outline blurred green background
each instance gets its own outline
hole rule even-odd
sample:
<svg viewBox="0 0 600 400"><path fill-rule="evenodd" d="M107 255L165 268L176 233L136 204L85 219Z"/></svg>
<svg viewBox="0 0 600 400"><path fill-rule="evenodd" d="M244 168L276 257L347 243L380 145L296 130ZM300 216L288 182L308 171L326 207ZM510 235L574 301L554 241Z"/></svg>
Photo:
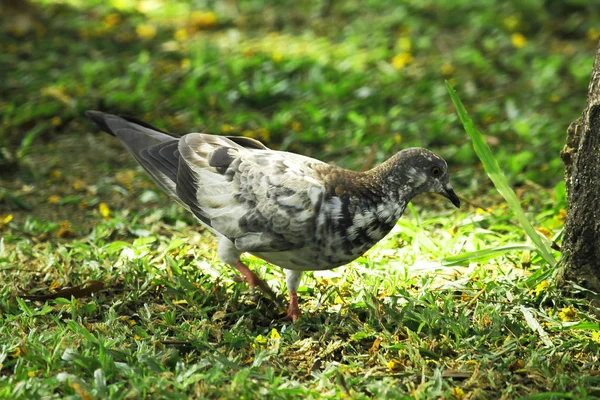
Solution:
<svg viewBox="0 0 600 400"><path fill-rule="evenodd" d="M600 3L577 0L478 1L451 0L365 1L243 1L82 0L25 2L8 0L2 5L2 31L0 54L1 167L4 173L21 165L39 172L52 166L37 164L30 146L52 143L57 136L96 131L82 118L83 110L94 109L137 116L178 135L191 131L253 136L273 147L318 157L348 168L368 169L406 146L425 146L447 158L462 188L477 191L478 163L456 116L443 82L447 79L454 85L514 184L529 180L549 188L561 181L563 169L558 154L564 142L566 128L583 109L600 26Z"/></svg>

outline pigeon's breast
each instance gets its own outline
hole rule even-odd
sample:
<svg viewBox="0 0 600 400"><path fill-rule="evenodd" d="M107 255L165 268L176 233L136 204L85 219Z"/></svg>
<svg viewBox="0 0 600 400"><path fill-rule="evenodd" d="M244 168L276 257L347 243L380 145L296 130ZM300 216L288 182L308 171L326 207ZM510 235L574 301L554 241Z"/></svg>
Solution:
<svg viewBox="0 0 600 400"><path fill-rule="evenodd" d="M390 204L386 202L381 202L374 204L367 202L361 202L359 198L350 196L340 197L335 196L326 200L316 218L312 237L307 237L304 246L298 249L279 252L253 253L257 256L271 263L290 270L323 270L335 268L350 262L363 254L384 237L392 228L404 210L404 204Z"/></svg>

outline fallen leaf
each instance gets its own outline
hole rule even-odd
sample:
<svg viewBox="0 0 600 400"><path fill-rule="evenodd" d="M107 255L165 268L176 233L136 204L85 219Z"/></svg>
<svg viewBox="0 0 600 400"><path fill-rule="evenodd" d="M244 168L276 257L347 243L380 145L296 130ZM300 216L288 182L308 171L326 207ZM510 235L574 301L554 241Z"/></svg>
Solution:
<svg viewBox="0 0 600 400"><path fill-rule="evenodd" d="M53 293L29 295L25 294L18 296L24 299L42 301L59 298L65 298L69 299L72 297L79 298L88 296L101 290L105 287L104 282L96 280L91 280L79 286L64 288Z"/></svg>

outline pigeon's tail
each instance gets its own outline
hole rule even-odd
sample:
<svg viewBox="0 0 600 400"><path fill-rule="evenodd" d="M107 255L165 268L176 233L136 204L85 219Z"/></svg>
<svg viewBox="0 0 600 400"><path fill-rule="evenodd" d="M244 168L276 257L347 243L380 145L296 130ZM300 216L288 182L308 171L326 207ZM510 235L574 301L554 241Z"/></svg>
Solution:
<svg viewBox="0 0 600 400"><path fill-rule="evenodd" d="M129 117L122 117L95 111L86 111L85 115L95 123L100 129L118 138L126 148L161 188L169 195L185 207L189 209L177 194L176 186L179 160L180 154L178 148L179 139L171 136L145 123Z"/></svg>

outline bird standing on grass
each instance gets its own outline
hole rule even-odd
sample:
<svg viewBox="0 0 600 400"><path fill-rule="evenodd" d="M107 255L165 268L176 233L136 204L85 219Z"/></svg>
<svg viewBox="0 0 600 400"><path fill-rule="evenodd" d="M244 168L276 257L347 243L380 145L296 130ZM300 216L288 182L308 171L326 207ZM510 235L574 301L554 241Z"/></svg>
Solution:
<svg viewBox="0 0 600 400"><path fill-rule="evenodd" d="M118 138L132 155L160 187L171 197L190 212L219 238L218 254L221 260L237 269L252 288L257 287L272 298L277 298L268 285L248 268L239 258L242 253L247 252L285 269L290 301L287 316L295 322L301 314L297 292L303 271L331 269L346 264L360 256L385 236L397 222L409 201L419 193L437 193L449 199L458 208L461 202L451 187L446 162L431 151L420 148L410 148L401 151L377 167L365 172L356 172L329 165L315 159L292 153L271 150L256 140L244 137L218 136L194 132L177 139L139 120L89 110L85 114L103 130Z"/></svg>

